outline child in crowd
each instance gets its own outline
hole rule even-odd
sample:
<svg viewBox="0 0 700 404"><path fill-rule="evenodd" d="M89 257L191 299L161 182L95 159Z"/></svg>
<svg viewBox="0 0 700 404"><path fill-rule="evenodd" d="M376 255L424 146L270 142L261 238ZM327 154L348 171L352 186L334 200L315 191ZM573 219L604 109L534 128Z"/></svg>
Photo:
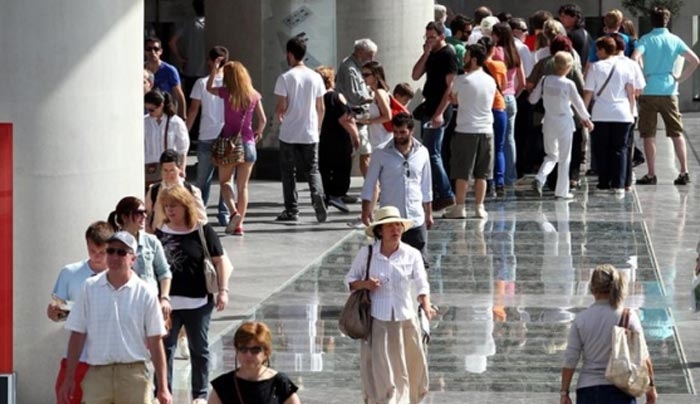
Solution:
<svg viewBox="0 0 700 404"><path fill-rule="evenodd" d="M569 52L560 51L554 55L554 75L543 76L529 96L529 103L536 104L542 97L545 110L543 121L543 129L544 145L546 156L532 184L534 190L542 197L542 188L547 176L558 162L558 174L555 192L555 198L572 199L574 195L569 192L569 170L573 133L575 129L575 124L572 118L572 106L582 120L583 125L589 129L593 130L593 124L573 81L566 77L573 65L573 58Z"/></svg>
<svg viewBox="0 0 700 404"><path fill-rule="evenodd" d="M398 84L394 87L392 95L398 101L403 105L407 106L413 98L415 94L411 86L407 83L403 82Z"/></svg>

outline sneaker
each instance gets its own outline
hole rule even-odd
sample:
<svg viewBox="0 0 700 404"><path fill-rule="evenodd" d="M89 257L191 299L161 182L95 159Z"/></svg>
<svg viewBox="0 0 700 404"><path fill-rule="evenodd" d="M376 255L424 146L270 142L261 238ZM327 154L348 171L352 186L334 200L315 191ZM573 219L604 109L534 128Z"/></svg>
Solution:
<svg viewBox="0 0 700 404"><path fill-rule="evenodd" d="M330 197L328 200L328 205L332 206L344 213L349 213L349 209L347 206L340 197Z"/></svg>
<svg viewBox="0 0 700 404"><path fill-rule="evenodd" d="M464 204L456 204L446 209L442 216L443 218L452 219L462 219L466 218L466 209Z"/></svg>
<svg viewBox="0 0 700 404"><path fill-rule="evenodd" d="M178 343L177 344L179 356L180 357L184 359L188 359L190 358L190 354L187 337L183 336L178 339Z"/></svg>
<svg viewBox="0 0 700 404"><path fill-rule="evenodd" d="M676 179L674 181L674 185L686 185L691 182L690 181L689 174L687 173L680 173Z"/></svg>
<svg viewBox="0 0 700 404"><path fill-rule="evenodd" d="M312 205L314 209L316 217L318 222L321 223L325 222L327 218L327 212L325 204L322 197L318 195L312 196Z"/></svg>
<svg viewBox="0 0 700 404"><path fill-rule="evenodd" d="M455 204L455 198L453 197L450 197L446 198L440 198L433 200L432 205L432 210L435 211L439 211Z"/></svg>
<svg viewBox="0 0 700 404"><path fill-rule="evenodd" d="M285 210L276 218L276 221L280 221L295 222L299 220L299 218L298 213Z"/></svg>
<svg viewBox="0 0 700 404"><path fill-rule="evenodd" d="M234 230L232 234L235 236L242 236L244 235L244 231L242 227L242 226L238 225Z"/></svg>
<svg viewBox="0 0 700 404"><path fill-rule="evenodd" d="M226 212L219 212L217 215L217 219L220 226L225 227L228 225L229 221L229 214Z"/></svg>
<svg viewBox="0 0 700 404"><path fill-rule="evenodd" d="M541 198L543 194L543 185L540 181L535 178L532 182L532 189L536 191L539 197Z"/></svg>
<svg viewBox="0 0 700 404"><path fill-rule="evenodd" d="M636 181L637 186L638 185L656 185L657 183L657 177L655 176L649 176L648 174L646 175Z"/></svg>
<svg viewBox="0 0 700 404"><path fill-rule="evenodd" d="M480 219L484 219L488 218L488 214L485 209L484 204L477 204L475 210L475 217Z"/></svg>
<svg viewBox="0 0 700 404"><path fill-rule="evenodd" d="M359 203L359 198L353 196L345 195L340 198L345 204L354 204Z"/></svg>
<svg viewBox="0 0 700 404"><path fill-rule="evenodd" d="M623 188L616 188L618 189L614 189L613 194L614 192L615 197L624 197L625 195L625 189Z"/></svg>
<svg viewBox="0 0 700 404"><path fill-rule="evenodd" d="M568 194L562 196L558 195L555 196L556 199L562 199L566 200L568 199L572 199L574 198L574 194L570 193L566 193Z"/></svg>
<svg viewBox="0 0 700 404"><path fill-rule="evenodd" d="M501 185L495 187L496 196L501 197L505 196L505 187Z"/></svg>
<svg viewBox="0 0 700 404"><path fill-rule="evenodd" d="M234 212L236 213L231 214L227 225L225 231L225 233L229 234L233 234L233 233L235 229L240 223L242 219L242 217L238 212Z"/></svg>

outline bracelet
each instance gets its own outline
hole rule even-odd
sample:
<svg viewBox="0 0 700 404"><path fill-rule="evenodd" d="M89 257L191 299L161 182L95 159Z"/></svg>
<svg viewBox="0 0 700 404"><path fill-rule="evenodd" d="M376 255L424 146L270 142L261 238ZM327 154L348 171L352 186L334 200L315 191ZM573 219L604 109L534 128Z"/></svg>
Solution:
<svg viewBox="0 0 700 404"><path fill-rule="evenodd" d="M170 297L166 295L162 295L164 296L160 296L160 300L165 300L169 302L171 301Z"/></svg>

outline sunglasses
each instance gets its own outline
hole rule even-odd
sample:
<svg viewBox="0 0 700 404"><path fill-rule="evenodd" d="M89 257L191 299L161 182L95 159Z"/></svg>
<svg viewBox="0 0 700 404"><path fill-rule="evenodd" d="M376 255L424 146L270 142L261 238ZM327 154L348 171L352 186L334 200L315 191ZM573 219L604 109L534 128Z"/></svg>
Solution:
<svg viewBox="0 0 700 404"><path fill-rule="evenodd" d="M106 249L106 251L108 255L112 255L116 254L120 256L121 257L125 257L130 251L124 249L120 249L110 247Z"/></svg>
<svg viewBox="0 0 700 404"><path fill-rule="evenodd" d="M410 178L410 174L409 165L407 160L404 160L403 162L403 166L405 170L405 174L407 178Z"/></svg>
<svg viewBox="0 0 700 404"><path fill-rule="evenodd" d="M241 353L242 354L250 353L254 355L256 355L262 352L263 348L259 346L255 346L251 347L238 347L236 348L237 352Z"/></svg>
<svg viewBox="0 0 700 404"><path fill-rule="evenodd" d="M369 77L373 75L372 73L364 72L362 73L362 77L367 78L365 77Z"/></svg>
<svg viewBox="0 0 700 404"><path fill-rule="evenodd" d="M144 209L139 209L132 212L132 215L140 215L145 216L147 215L147 211Z"/></svg>
<svg viewBox="0 0 700 404"><path fill-rule="evenodd" d="M161 48L159 47L147 47L144 49L148 52L154 51L157 52L161 50Z"/></svg>

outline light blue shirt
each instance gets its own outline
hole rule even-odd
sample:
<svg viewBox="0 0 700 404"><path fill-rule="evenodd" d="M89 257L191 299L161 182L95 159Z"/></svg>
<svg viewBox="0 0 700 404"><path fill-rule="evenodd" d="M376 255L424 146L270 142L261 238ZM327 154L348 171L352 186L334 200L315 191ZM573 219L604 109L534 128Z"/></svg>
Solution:
<svg viewBox="0 0 700 404"><path fill-rule="evenodd" d="M158 293L158 281L163 279L172 278L172 274L161 243L155 235L150 234L140 231L138 239L138 245L137 260L133 268L134 272L151 287Z"/></svg>
<svg viewBox="0 0 700 404"><path fill-rule="evenodd" d="M432 182L429 155L426 148L414 138L412 147L406 158L396 148L393 140L388 142L384 148L376 149L372 154L368 171L361 194L361 199L371 201L378 180L381 189L379 200L380 206L394 206L399 209L401 216L413 221L414 228L420 226L425 222L425 214L422 203L432 202Z"/></svg>
<svg viewBox="0 0 700 404"><path fill-rule="evenodd" d="M53 290L53 294L59 298L67 302L74 302L81 292L83 282L90 277L96 274L90 267L88 264L88 259L82 261L70 264L61 269Z"/></svg>
<svg viewBox="0 0 700 404"><path fill-rule="evenodd" d="M672 75L676 58L689 50L688 46L677 36L669 32L667 28L656 28L639 39L635 52L639 52L643 57L643 70L646 81L646 85L642 93L644 95L658 95L665 96L678 94L678 85L676 80Z"/></svg>

